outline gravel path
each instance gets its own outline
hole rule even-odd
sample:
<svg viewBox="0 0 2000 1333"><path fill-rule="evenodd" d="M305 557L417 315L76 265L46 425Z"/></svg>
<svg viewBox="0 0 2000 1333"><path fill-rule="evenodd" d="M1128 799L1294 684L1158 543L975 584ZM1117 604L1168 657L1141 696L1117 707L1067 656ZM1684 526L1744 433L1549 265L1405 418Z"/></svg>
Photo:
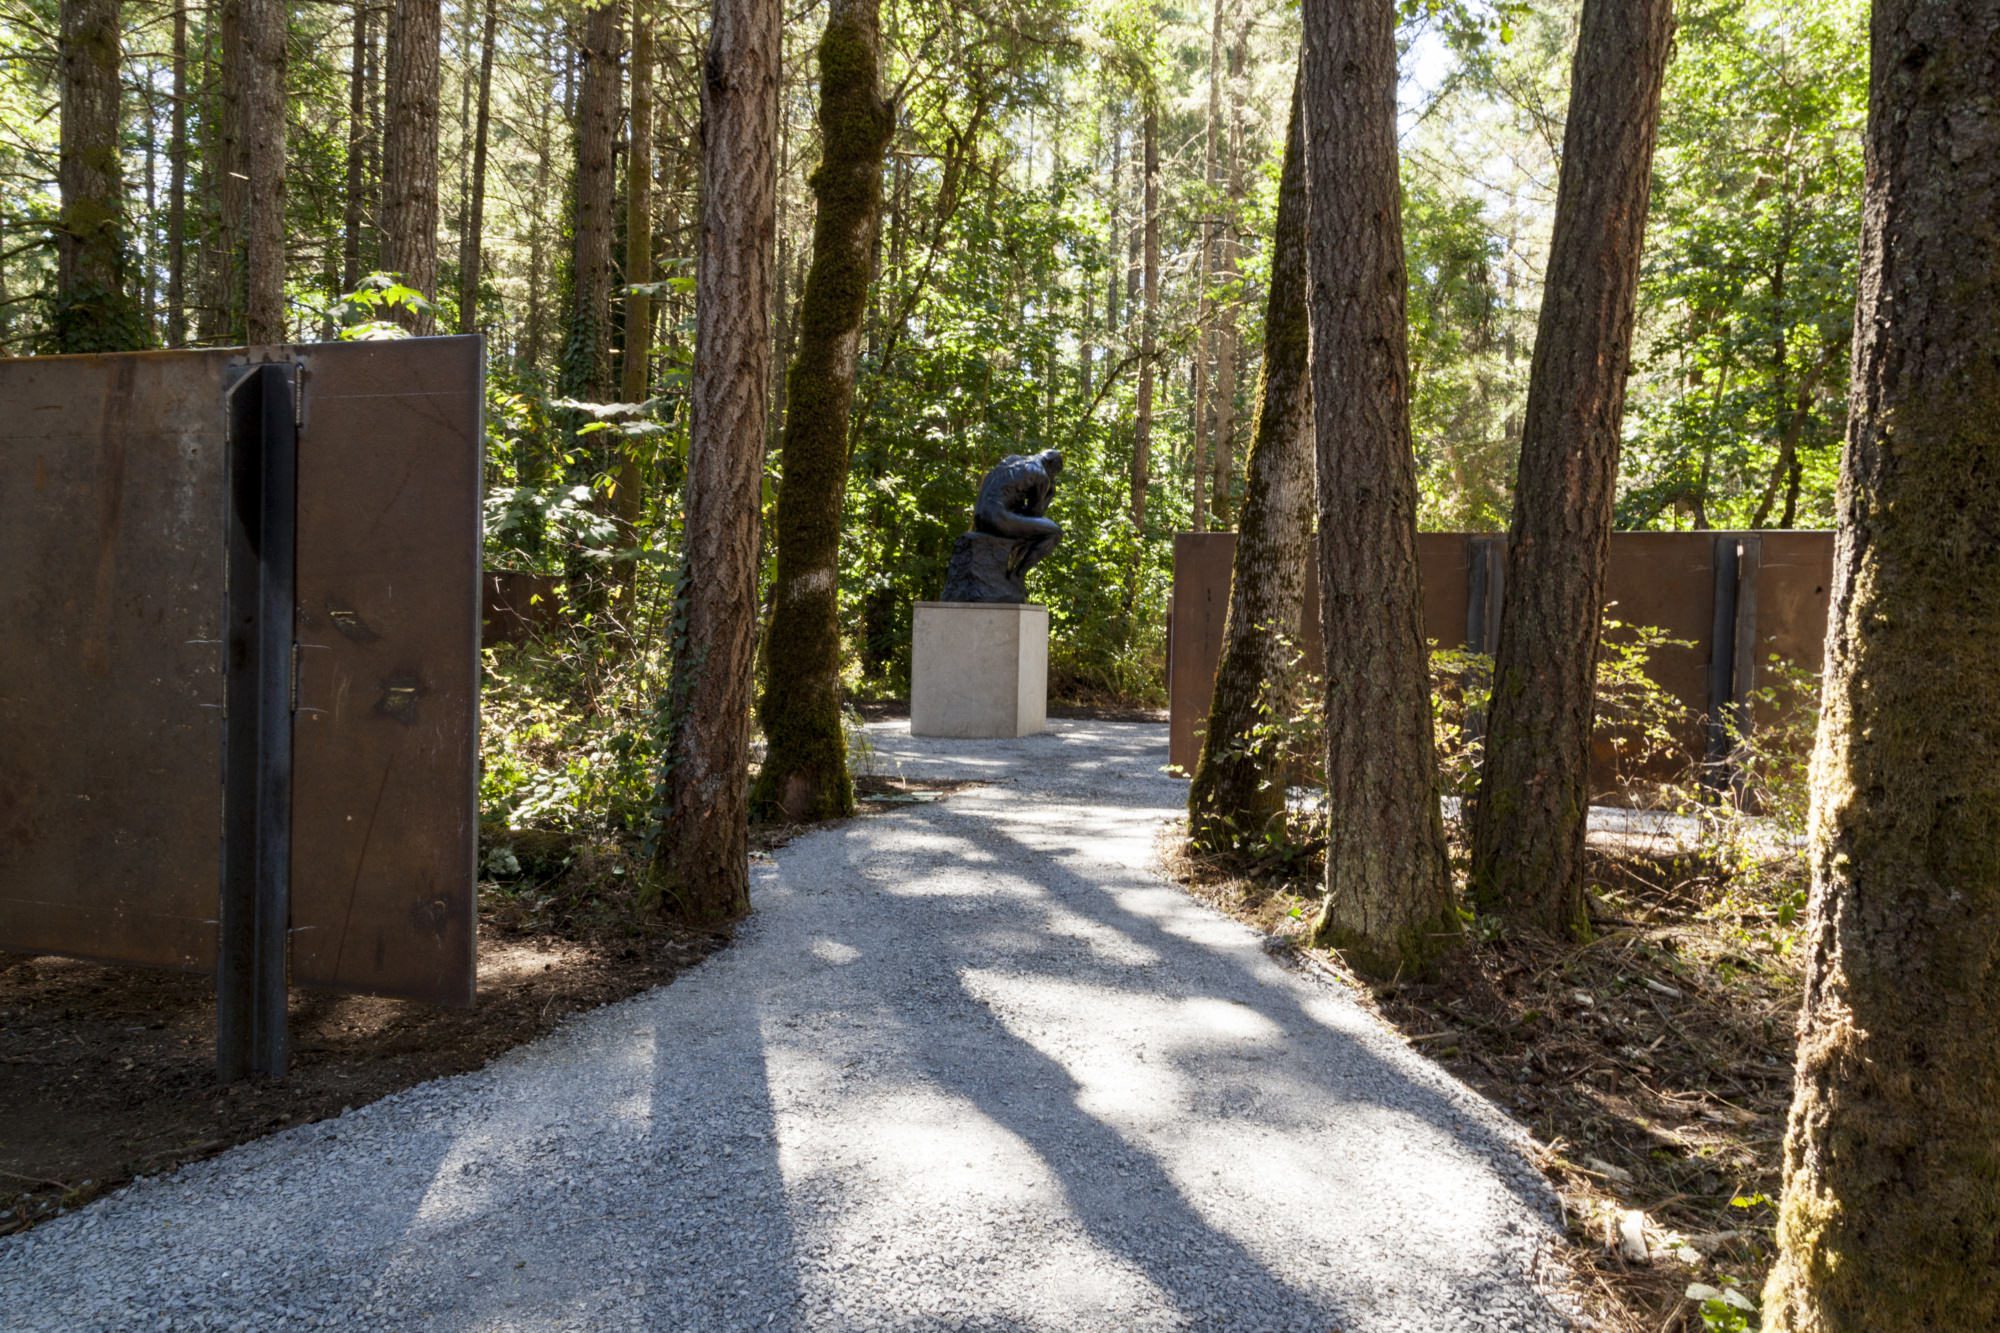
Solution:
<svg viewBox="0 0 2000 1333"><path fill-rule="evenodd" d="M1554 1202L1503 1116L1390 1037L1336 989L1275 962L1251 931L1192 901L1153 870L1159 827L1184 801L1184 784L1164 776L1164 726L1058 722L1052 734L1015 742L913 741L902 722L871 726L878 769L992 784L800 838L755 869L756 916L732 947L669 987L593 1012L472 1075L434 1082L129 1189L0 1244L0 1328L289 1328L1542 1330L1566 1327L1535 1275L1553 1278Z"/></svg>

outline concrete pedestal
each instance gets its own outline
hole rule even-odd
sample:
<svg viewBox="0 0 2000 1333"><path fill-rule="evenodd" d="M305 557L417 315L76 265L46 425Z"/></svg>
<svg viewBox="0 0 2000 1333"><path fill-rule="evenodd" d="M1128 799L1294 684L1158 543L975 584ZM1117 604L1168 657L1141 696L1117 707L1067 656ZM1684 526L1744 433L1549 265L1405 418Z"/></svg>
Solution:
<svg viewBox="0 0 2000 1333"><path fill-rule="evenodd" d="M952 602L917 602L913 614L911 733L918 736L974 738L1010 738L1040 733L1046 729L1049 611L1038 604Z"/></svg>

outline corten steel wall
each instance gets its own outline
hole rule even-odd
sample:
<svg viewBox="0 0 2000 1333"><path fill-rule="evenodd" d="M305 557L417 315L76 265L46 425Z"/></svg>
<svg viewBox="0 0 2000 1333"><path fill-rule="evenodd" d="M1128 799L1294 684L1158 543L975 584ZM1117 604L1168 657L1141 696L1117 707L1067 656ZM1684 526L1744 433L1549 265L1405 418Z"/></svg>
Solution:
<svg viewBox="0 0 2000 1333"><path fill-rule="evenodd" d="M222 418L227 351L116 358L60 357L0 362L0 611L0 947L192 969L214 964L220 864L224 572L228 486Z"/></svg>
<svg viewBox="0 0 2000 1333"><path fill-rule="evenodd" d="M1611 539L1608 586L1609 616L1628 625L1658 627L1694 646L1661 649L1650 662L1654 680L1689 707L1692 720L1682 742L1690 759L1704 753L1705 724L1716 698L1741 698L1756 682L1756 669L1774 655L1816 673L1821 665L1834 536L1826 531L1767 531L1739 533L1615 533ZM1209 708L1229 597L1235 541L1233 533L1177 534L1168 671L1171 763L1192 770ZM1491 654L1497 633L1505 538L1493 534L1423 533L1418 541L1426 636L1443 647L1469 646ZM1745 644L1731 649L1728 627L1718 627L1717 541L1740 549L1733 608L1724 602L1725 624L1744 630ZM1617 773L1608 746L1599 745L1594 755L1593 786L1608 795L1625 779L1663 775ZM1312 670L1320 668L1316 577L1306 579L1308 629L1301 647ZM1710 670L1717 662L1731 667L1719 697ZM1715 654L1720 629L1724 655Z"/></svg>
<svg viewBox="0 0 2000 1333"><path fill-rule="evenodd" d="M223 657L229 486L224 394L247 361L241 350L0 360L0 625L0 948L203 971L215 965L222 835ZM475 337L256 349L256 359L294 366L299 408L290 932L294 983L465 1003L472 992L480 546L480 342Z"/></svg>

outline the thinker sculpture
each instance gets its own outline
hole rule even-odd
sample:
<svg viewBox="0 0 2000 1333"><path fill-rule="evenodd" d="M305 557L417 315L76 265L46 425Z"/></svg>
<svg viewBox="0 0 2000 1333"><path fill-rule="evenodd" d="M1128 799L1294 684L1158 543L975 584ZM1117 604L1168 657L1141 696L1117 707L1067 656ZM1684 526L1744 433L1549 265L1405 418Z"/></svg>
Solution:
<svg viewBox="0 0 2000 1333"><path fill-rule="evenodd" d="M1025 574L1057 546L1063 529L1044 515L1063 464L1061 452L1051 448L1033 456L1010 455L988 473L981 484L975 507L973 529L957 538L948 567L942 598L948 602L1026 603Z"/></svg>

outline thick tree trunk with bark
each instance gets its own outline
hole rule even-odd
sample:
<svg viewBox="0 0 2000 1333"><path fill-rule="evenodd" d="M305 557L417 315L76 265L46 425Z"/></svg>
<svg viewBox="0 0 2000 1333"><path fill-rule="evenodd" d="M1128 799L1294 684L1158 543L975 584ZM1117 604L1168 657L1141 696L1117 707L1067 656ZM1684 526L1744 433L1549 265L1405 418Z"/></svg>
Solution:
<svg viewBox="0 0 2000 1333"><path fill-rule="evenodd" d="M1158 116L1152 89L1144 90L1143 137L1141 304L1140 362L1135 411L1134 436L1129 478L1131 523L1138 534L1144 535L1150 456L1155 375L1160 240L1158 210L1159 163L1158 146Z"/></svg>
<svg viewBox="0 0 2000 1333"><path fill-rule="evenodd" d="M387 113L384 127L380 265L431 301L437 300L438 160L441 12L440 0L390 0L387 31L386 78ZM394 317L414 334L427 334L435 330L434 310L398 310Z"/></svg>
<svg viewBox="0 0 2000 1333"><path fill-rule="evenodd" d="M1221 851L1248 846L1284 808L1286 782L1273 747L1257 739L1257 729L1271 711L1289 712L1297 688L1292 665L1301 636L1313 504L1307 291L1308 200L1301 110L1296 83L1282 168L1265 325L1264 356L1224 638L1202 752L1189 790L1191 841L1198 850Z"/></svg>
<svg viewBox="0 0 2000 1333"><path fill-rule="evenodd" d="M1472 819L1471 895L1481 908L1545 931L1581 935L1588 931L1583 875L1594 686L1632 328L1661 89L1673 31L1672 0L1585 0L1575 58L1551 251L1531 370L1480 791Z"/></svg>
<svg viewBox="0 0 2000 1333"><path fill-rule="evenodd" d="M570 263L570 302L558 381L564 396L589 401L608 401L613 390L611 285L616 193L614 146L619 106L620 6L614 1L587 12L581 30L582 70L576 108L576 147L572 202L573 246Z"/></svg>
<svg viewBox="0 0 2000 1333"><path fill-rule="evenodd" d="M1813 769L1811 945L1777 1237L1781 1254L1767 1286L1764 1327L1777 1333L1899 1333L2000 1328L2000 839L2000 736L1992 711L2000 679L2000 0L1876 0L1859 289L1819 739Z"/></svg>
<svg viewBox="0 0 2000 1333"><path fill-rule="evenodd" d="M781 11L776 0L713 0L709 45L702 72L703 209L697 263L697 334L693 374L683 567L676 593L671 674L663 709L666 739L651 882L667 910L695 922L720 923L748 912L747 737L752 689L760 494L768 402Z"/></svg>
<svg viewBox="0 0 2000 1333"><path fill-rule="evenodd" d="M497 0L486 0L477 86L472 156L459 255L459 333L476 333L480 327L478 306L483 254L485 191L491 112L491 87L497 20Z"/></svg>
<svg viewBox="0 0 2000 1333"><path fill-rule="evenodd" d="M58 167L61 208L57 228L57 292L49 331L54 350L61 352L103 352L142 348L149 339L139 307L127 285L120 150L120 92L121 48L119 0L63 0L60 11L62 72Z"/></svg>
<svg viewBox="0 0 2000 1333"><path fill-rule="evenodd" d="M1408 413L1406 293L1396 138L1395 0L1307 0L1304 6L1304 107L1310 205L1308 256L1322 632L1326 661L1327 899L1313 931L1317 942L1341 948L1357 969L1384 975L1421 969L1457 931L1441 816L1416 552L1416 477Z"/></svg>
<svg viewBox="0 0 2000 1333"><path fill-rule="evenodd" d="M883 159L894 126L891 111L879 92L879 0L833 0L820 48L822 160L811 179L817 207L812 258L799 308L797 353L788 377L776 519L777 566L765 685L760 713L768 748L752 799L753 811L799 822L848 814L854 806L840 713L839 544L857 356L879 229Z"/></svg>
<svg viewBox="0 0 2000 1333"><path fill-rule="evenodd" d="M287 10L285 0L223 0L221 14L223 49L222 131L218 154L221 180L219 279L224 337L254 345L286 342L288 328L285 316L285 174L286 128L283 94L286 53Z"/></svg>

